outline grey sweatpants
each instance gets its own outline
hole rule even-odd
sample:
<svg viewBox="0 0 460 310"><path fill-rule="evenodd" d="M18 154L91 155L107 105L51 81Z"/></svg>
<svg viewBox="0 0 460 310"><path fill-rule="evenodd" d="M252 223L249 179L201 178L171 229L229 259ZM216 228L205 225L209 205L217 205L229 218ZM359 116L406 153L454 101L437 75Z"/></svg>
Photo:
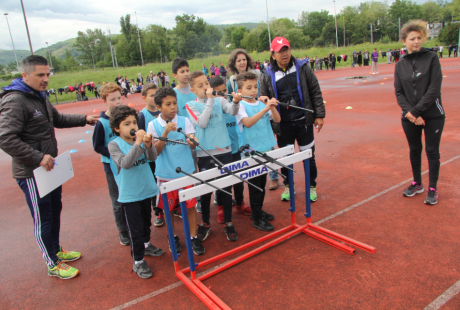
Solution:
<svg viewBox="0 0 460 310"><path fill-rule="evenodd" d="M124 212L123 212L121 204L117 201L118 197L118 188L113 174L109 173L106 172L106 176L109 192L110 198L112 202L112 207L116 225L119 232L126 232L127 230Z"/></svg>

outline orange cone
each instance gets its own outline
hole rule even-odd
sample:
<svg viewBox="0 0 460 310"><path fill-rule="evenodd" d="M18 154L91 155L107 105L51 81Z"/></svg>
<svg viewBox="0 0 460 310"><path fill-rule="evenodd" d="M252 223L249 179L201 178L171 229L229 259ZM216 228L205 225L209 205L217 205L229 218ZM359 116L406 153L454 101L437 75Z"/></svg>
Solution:
<svg viewBox="0 0 460 310"><path fill-rule="evenodd" d="M379 83L382 85L384 85L384 83Z"/></svg>
<svg viewBox="0 0 460 310"><path fill-rule="evenodd" d="M129 107L133 107L133 104L131 103L128 104Z"/></svg>
<svg viewBox="0 0 460 310"><path fill-rule="evenodd" d="M353 83L356 84L358 84L358 82Z"/></svg>
<svg viewBox="0 0 460 310"><path fill-rule="evenodd" d="M93 113L98 113L99 112L96 108L95 110L94 108Z"/></svg>

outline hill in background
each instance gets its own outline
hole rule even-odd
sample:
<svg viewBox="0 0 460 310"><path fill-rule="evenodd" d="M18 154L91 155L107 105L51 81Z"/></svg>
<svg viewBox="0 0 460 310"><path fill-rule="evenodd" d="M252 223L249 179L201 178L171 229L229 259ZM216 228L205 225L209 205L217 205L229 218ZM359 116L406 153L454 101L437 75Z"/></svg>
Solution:
<svg viewBox="0 0 460 310"><path fill-rule="evenodd" d="M49 49L53 56L63 59L65 58L65 50L68 49L74 57L78 57L79 53L73 46L77 38L72 38L67 40L66 40L49 46ZM11 62L15 62L15 59L13 50L0 50L0 64L6 65ZM237 23L233 24L225 24L213 25L221 31L226 28L233 26L243 26L251 30L257 27L258 23ZM30 50L16 50L19 64L25 56L30 55ZM35 54L46 57L48 60L48 53L47 48L43 48L38 50L34 51L34 55Z"/></svg>

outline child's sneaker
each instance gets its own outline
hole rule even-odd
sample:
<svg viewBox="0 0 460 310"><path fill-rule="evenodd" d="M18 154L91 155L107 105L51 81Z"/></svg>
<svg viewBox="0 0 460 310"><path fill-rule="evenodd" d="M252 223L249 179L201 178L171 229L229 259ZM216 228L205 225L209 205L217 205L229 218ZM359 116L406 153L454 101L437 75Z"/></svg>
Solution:
<svg viewBox="0 0 460 310"><path fill-rule="evenodd" d="M66 251L61 247L60 246L60 251L55 255L63 262L69 262L77 260L80 258L81 258L81 253L72 251Z"/></svg>
<svg viewBox="0 0 460 310"><path fill-rule="evenodd" d="M411 182L413 183L403 192L403 196L408 197L412 197L416 195L417 194L423 193L424 191L423 185L421 183L420 185L415 182Z"/></svg>
<svg viewBox="0 0 460 310"><path fill-rule="evenodd" d="M217 206L217 222L221 224L223 224L225 222L224 219L224 211L223 206Z"/></svg>
<svg viewBox="0 0 460 310"><path fill-rule="evenodd" d="M288 201L290 200L290 196L289 185L285 185L285 189L281 196L281 200L284 201ZM294 195L295 193L295 186L294 188Z"/></svg>
<svg viewBox="0 0 460 310"><path fill-rule="evenodd" d="M66 264L62 262L58 262L60 263L56 266L52 268L48 268L48 275L51 276L57 277L61 279L70 279L75 277L79 274L79 270Z"/></svg>
<svg viewBox="0 0 460 310"><path fill-rule="evenodd" d="M174 216L176 216L180 218L182 218L182 216L180 207L176 207L173 212L174 214Z"/></svg>
<svg viewBox="0 0 460 310"><path fill-rule="evenodd" d="M317 200L317 195L316 188L313 186L311 186L310 189L310 201L312 202L316 202Z"/></svg>
<svg viewBox="0 0 460 310"><path fill-rule="evenodd" d="M272 231L274 230L274 226L268 222L265 218L266 217L262 217L259 219L254 220L252 226L260 230L265 231Z"/></svg>
<svg viewBox="0 0 460 310"><path fill-rule="evenodd" d="M263 209L262 211L263 217L268 221L272 221L274 220L274 216L271 214L266 213ZM252 214L251 213L250 219L253 220L254 220L254 218Z"/></svg>
<svg viewBox="0 0 460 310"><path fill-rule="evenodd" d="M145 248L144 256L148 255L153 256L160 256L164 254L164 250L161 249L154 246L150 243L149 244L147 248Z"/></svg>
<svg viewBox="0 0 460 310"><path fill-rule="evenodd" d="M205 249L202 244L200 240L198 238L194 238L191 240L192 244L192 248L195 255L201 255L205 253Z"/></svg>
<svg viewBox="0 0 460 310"><path fill-rule="evenodd" d="M127 246L131 244L129 235L127 231L123 231L125 232L119 232L120 244L123 245Z"/></svg>
<svg viewBox="0 0 460 310"><path fill-rule="evenodd" d="M427 197L424 202L425 202L425 204L433 205L437 204L438 194L436 189L434 188L429 188L429 190L427 196Z"/></svg>
<svg viewBox="0 0 460 310"><path fill-rule="evenodd" d="M227 235L227 239L230 241L234 241L238 240L238 235L234 227L234 224L231 222L229 222L225 224L224 227L225 234Z"/></svg>
<svg viewBox="0 0 460 310"><path fill-rule="evenodd" d="M179 238L178 236L174 236L176 251L178 253L182 252L181 251L181 246L179 242ZM171 246L169 240L169 236L167 236L168 239L169 249L172 253Z"/></svg>
<svg viewBox="0 0 460 310"><path fill-rule="evenodd" d="M208 237L211 232L211 226L204 223L203 223L198 226L197 237L197 239L202 242L203 241Z"/></svg>
<svg viewBox="0 0 460 310"><path fill-rule="evenodd" d="M196 205L197 211L198 213L202 213L201 202L201 200L198 200Z"/></svg>
<svg viewBox="0 0 460 310"><path fill-rule="evenodd" d="M160 212L158 216L155 218L154 222L154 226L159 227L164 225L165 224L165 220L164 213L162 212Z"/></svg>
<svg viewBox="0 0 460 310"><path fill-rule="evenodd" d="M153 275L152 271L150 269L144 259L141 262L133 265L133 269L139 276L140 277L146 279L151 278Z"/></svg>
<svg viewBox="0 0 460 310"><path fill-rule="evenodd" d="M241 204L236 206L236 213L241 214L248 215L246 216L251 215L252 212L249 206L245 205L245 204L244 200Z"/></svg>

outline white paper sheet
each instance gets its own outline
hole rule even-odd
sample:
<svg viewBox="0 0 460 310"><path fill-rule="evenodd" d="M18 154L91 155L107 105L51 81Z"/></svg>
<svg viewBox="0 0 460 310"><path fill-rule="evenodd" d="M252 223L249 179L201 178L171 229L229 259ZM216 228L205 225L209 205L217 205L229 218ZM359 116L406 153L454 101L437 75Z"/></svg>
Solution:
<svg viewBox="0 0 460 310"><path fill-rule="evenodd" d="M46 171L46 169L41 166L34 170L34 174L40 198L42 198L55 189L70 179L74 177L74 173L71 160L70 153L71 152L67 151L66 152L54 158L56 164L51 171Z"/></svg>

